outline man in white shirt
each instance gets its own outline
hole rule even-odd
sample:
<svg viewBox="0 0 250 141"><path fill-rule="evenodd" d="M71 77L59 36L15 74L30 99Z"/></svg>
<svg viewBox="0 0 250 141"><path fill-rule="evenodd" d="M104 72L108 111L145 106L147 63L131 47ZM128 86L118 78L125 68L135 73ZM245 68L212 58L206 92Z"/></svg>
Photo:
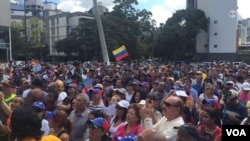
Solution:
<svg viewBox="0 0 250 141"><path fill-rule="evenodd" d="M182 99L176 96L169 96L164 99L161 104L163 113L164 116L155 124L153 126L152 117L148 114L147 109L143 109L141 110L141 114L143 121L143 127L148 128L153 128L157 130L162 131L168 141L175 141L177 134L178 130L173 127L178 126L180 126L184 124L184 121L182 117L182 113L184 106Z"/></svg>

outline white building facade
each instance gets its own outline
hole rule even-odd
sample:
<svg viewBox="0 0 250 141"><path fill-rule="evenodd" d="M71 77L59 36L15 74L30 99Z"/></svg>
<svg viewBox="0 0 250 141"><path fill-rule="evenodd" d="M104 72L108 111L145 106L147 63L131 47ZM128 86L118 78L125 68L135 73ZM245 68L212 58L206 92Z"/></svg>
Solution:
<svg viewBox="0 0 250 141"><path fill-rule="evenodd" d="M209 18L210 24L209 22L208 33L203 32L199 33L196 39L196 52L198 56L203 56L201 59L211 59L211 60L220 59L226 59L233 60L236 54L237 44L237 0L187 0L187 9L188 7L189 6L195 8L200 9L205 12L205 15ZM206 58L204 58L204 55L205 54L206 54Z"/></svg>

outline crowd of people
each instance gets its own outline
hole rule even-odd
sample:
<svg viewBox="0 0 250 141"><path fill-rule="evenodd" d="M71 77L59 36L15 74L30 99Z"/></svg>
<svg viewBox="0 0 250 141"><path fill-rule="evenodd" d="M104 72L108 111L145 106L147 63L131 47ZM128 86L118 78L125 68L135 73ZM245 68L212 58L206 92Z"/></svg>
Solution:
<svg viewBox="0 0 250 141"><path fill-rule="evenodd" d="M32 60L29 64L15 65L11 62L0 65L0 136L0 141L35 141L39 140L44 141L154 141L222 141L222 125L246 125L250 124L250 83L250 68L247 64L235 65L229 62L221 61L215 61L208 65L201 63L193 63L187 64L170 62L163 64L151 62L138 63L122 63L107 65L99 62L87 63L83 63L79 61L75 61L70 64L62 63L54 65L36 60Z"/></svg>

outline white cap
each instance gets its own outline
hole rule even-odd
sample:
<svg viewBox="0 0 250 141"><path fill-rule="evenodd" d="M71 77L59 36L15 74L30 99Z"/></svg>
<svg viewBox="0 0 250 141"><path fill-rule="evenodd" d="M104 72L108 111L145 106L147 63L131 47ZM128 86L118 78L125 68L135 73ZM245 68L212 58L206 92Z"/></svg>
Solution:
<svg viewBox="0 0 250 141"><path fill-rule="evenodd" d="M103 89L103 85L99 83L95 85L94 88L98 88Z"/></svg>
<svg viewBox="0 0 250 141"><path fill-rule="evenodd" d="M250 84L248 82L244 82L242 85L242 89L246 91L249 91L250 89Z"/></svg>
<svg viewBox="0 0 250 141"><path fill-rule="evenodd" d="M129 105L129 102L125 100L122 100L117 103L120 107L128 109Z"/></svg>
<svg viewBox="0 0 250 141"><path fill-rule="evenodd" d="M146 104L146 100L140 100L139 104L144 105Z"/></svg>
<svg viewBox="0 0 250 141"><path fill-rule="evenodd" d="M234 82L232 81L227 81L226 84L229 84L234 85Z"/></svg>
<svg viewBox="0 0 250 141"><path fill-rule="evenodd" d="M116 88L118 89L114 89L114 91L118 91L123 94L126 94L127 92L127 90L123 88Z"/></svg>
<svg viewBox="0 0 250 141"><path fill-rule="evenodd" d="M187 95L185 91L180 90L175 92L177 96L186 97L187 97Z"/></svg>

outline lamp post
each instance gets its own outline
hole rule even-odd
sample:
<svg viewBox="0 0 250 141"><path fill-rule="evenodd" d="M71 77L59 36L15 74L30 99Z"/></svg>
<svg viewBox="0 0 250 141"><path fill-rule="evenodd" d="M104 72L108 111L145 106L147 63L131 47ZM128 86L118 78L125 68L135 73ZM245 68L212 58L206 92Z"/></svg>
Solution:
<svg viewBox="0 0 250 141"><path fill-rule="evenodd" d="M107 49L106 42L104 36L104 35L101 19L99 13L99 9L97 5L97 0L93 0L95 13L95 16L97 24L98 30L100 41L102 52L103 59L106 64L107 62L107 65L110 65L109 57Z"/></svg>
<svg viewBox="0 0 250 141"><path fill-rule="evenodd" d="M28 49L27 44L27 23L26 19L27 21L26 12L26 0L24 0L24 21L25 35L25 60L27 61L28 60L27 53Z"/></svg>

